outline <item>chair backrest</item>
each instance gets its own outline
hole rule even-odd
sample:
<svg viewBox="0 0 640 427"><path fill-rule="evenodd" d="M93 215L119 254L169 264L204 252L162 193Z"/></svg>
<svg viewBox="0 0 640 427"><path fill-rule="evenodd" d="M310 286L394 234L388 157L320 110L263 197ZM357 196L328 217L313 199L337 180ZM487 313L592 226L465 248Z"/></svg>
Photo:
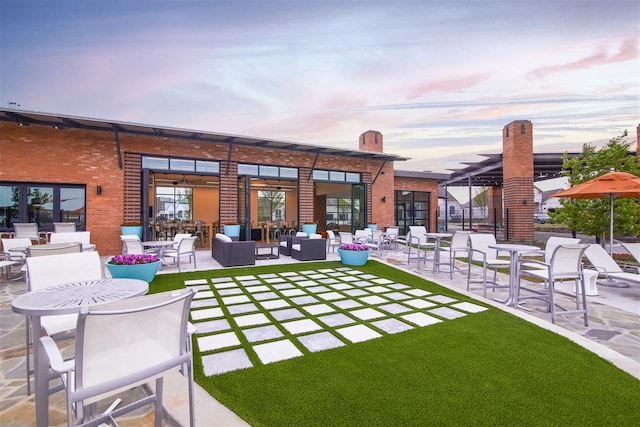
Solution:
<svg viewBox="0 0 640 427"><path fill-rule="evenodd" d="M426 236L427 231L425 226L409 226L409 229L410 239L415 241L416 240L421 244L425 244L427 239Z"/></svg>
<svg viewBox="0 0 640 427"><path fill-rule="evenodd" d="M185 253L194 252L195 250L195 245L196 237L188 236L181 238L181 239L178 245L178 253Z"/></svg>
<svg viewBox="0 0 640 427"><path fill-rule="evenodd" d="M326 231L330 242L332 242L336 240L336 238L335 234L332 230L328 230Z"/></svg>
<svg viewBox="0 0 640 427"><path fill-rule="evenodd" d="M576 238L560 237L552 236L548 238L548 239L545 245L544 259L545 263L550 263L553 252L558 245L563 244L576 244L580 242L580 238Z"/></svg>
<svg viewBox="0 0 640 427"><path fill-rule="evenodd" d="M640 263L640 242L636 242L632 243L628 242L621 242L622 246L627 250L636 261Z"/></svg>
<svg viewBox="0 0 640 427"><path fill-rule="evenodd" d="M624 271L622 269L603 247L598 244L590 244L586 250L584 254L585 256L593 266L600 269L604 269L606 273L620 273Z"/></svg>
<svg viewBox="0 0 640 427"><path fill-rule="evenodd" d="M76 232L76 223L72 222L54 222L53 225L55 234L56 233L61 233Z"/></svg>
<svg viewBox="0 0 640 427"><path fill-rule="evenodd" d="M61 243L78 242L84 244L90 244L90 231L82 231L80 232L55 232L50 235L50 243Z"/></svg>
<svg viewBox="0 0 640 427"><path fill-rule="evenodd" d="M477 261L482 261L483 259L481 252L485 254L487 259L496 259L498 254L497 250L489 248L489 244L490 245L496 244L496 240L494 235L490 233L469 233L468 237L470 246L474 250L472 253L472 260ZM481 253L475 252L477 251Z"/></svg>
<svg viewBox="0 0 640 427"><path fill-rule="evenodd" d="M14 230L16 238L21 238L23 237L39 239L38 226L36 223L14 223Z"/></svg>
<svg viewBox="0 0 640 427"><path fill-rule="evenodd" d="M551 265L553 275L556 276L566 274L572 276L582 270L582 260L584 253L589 246L588 244L558 244L555 248L552 254L550 263Z"/></svg>
<svg viewBox="0 0 640 427"><path fill-rule="evenodd" d="M368 229L357 229L359 230L355 230L355 239L358 240L365 240L369 238L370 236L370 230Z"/></svg>
<svg viewBox="0 0 640 427"><path fill-rule="evenodd" d="M177 233L176 235L175 233L174 239L173 239L176 244L178 244L182 241L181 240L187 237L191 237L191 234L189 233Z"/></svg>
<svg viewBox="0 0 640 427"><path fill-rule="evenodd" d="M123 254L144 254L144 248L141 242L136 235L135 238L130 238L127 236L120 236L123 237L128 237L122 239L123 247Z"/></svg>
<svg viewBox="0 0 640 427"><path fill-rule="evenodd" d="M32 245L32 242L30 238L22 237L24 238L15 238L11 239L5 238L0 239L2 240L3 251L8 252L11 250L9 249L28 247ZM12 255L16 255L13 252Z"/></svg>
<svg viewBox="0 0 640 427"><path fill-rule="evenodd" d="M397 227L389 227L388 229L387 227L386 233L387 237L393 240L393 239L397 239L397 238L399 234L399 228Z"/></svg>
<svg viewBox="0 0 640 427"><path fill-rule="evenodd" d="M348 244L353 243L353 236L351 233L347 232L339 232L340 240L341 244Z"/></svg>
<svg viewBox="0 0 640 427"><path fill-rule="evenodd" d="M103 265L97 251L56 255L35 257L28 257L26 261L27 262L30 286L30 290L40 289L45 287L83 280L97 280L102 278Z"/></svg>
<svg viewBox="0 0 640 427"><path fill-rule="evenodd" d="M82 244L78 242L74 242L72 243L54 243L43 245L35 245L27 247L27 257L47 256L65 254L82 252Z"/></svg>
<svg viewBox="0 0 640 427"><path fill-rule="evenodd" d="M371 238L375 241L379 241L382 236L385 233L381 230L377 230L379 229L374 230L370 229L371 234L370 235Z"/></svg>
<svg viewBox="0 0 640 427"><path fill-rule="evenodd" d="M75 391L88 395L78 407L92 403L158 377L171 370L180 366L191 359L191 348L188 342L188 320L190 304L194 294L192 289L177 290L121 300L120 301L83 308L79 316L76 331L75 362L76 369L75 382Z"/></svg>
<svg viewBox="0 0 640 427"><path fill-rule="evenodd" d="M469 231L462 231L458 230L454 232L454 233L451 239L450 248L469 248L469 235L472 233Z"/></svg>

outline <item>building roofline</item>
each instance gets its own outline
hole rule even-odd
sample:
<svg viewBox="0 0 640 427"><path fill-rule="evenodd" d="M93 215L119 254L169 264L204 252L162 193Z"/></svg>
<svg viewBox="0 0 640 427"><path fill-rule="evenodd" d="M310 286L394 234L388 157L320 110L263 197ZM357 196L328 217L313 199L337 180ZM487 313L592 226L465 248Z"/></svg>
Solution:
<svg viewBox="0 0 640 427"><path fill-rule="evenodd" d="M405 161L409 158L396 155L360 150L351 150L325 146L283 141L271 139L178 128L83 117L15 109L0 108L0 121L11 122L26 126L33 124L50 126L57 129L68 128L86 129L98 131L123 133L216 143L224 143L238 145L294 151L320 155L330 155L368 160L389 161Z"/></svg>

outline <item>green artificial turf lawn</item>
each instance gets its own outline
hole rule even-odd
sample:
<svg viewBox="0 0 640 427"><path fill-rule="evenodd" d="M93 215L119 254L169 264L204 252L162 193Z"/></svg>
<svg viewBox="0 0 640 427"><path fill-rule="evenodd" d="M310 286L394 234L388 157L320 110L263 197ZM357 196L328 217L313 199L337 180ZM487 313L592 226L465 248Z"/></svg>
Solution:
<svg viewBox="0 0 640 427"><path fill-rule="evenodd" d="M574 426L598 425L623 426L640 425L640 381L567 339L497 309L492 309L470 316L284 361L205 378L200 362L195 364L196 381L220 401L254 426L493 425L518 426L563 425ZM184 280L340 267L339 261L226 269L156 276L150 287L153 293L184 286ZM374 261L370 261L358 270L468 302L465 297L418 277ZM194 345L195 359L199 360L198 345Z"/></svg>

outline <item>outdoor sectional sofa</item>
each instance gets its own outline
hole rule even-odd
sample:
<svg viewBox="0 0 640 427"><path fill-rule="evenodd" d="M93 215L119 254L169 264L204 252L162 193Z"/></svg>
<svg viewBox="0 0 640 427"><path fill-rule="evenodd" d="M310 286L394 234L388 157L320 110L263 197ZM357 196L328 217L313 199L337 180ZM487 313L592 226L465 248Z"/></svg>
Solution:
<svg viewBox="0 0 640 427"><path fill-rule="evenodd" d="M225 235L218 233L212 239L212 257L220 264L224 267L252 265L255 265L255 241L235 241Z"/></svg>
<svg viewBox="0 0 640 427"><path fill-rule="evenodd" d="M297 260L301 261L322 260L326 260L326 239L322 238L321 239L307 238L303 237L299 243L292 245L291 250L291 257Z"/></svg>

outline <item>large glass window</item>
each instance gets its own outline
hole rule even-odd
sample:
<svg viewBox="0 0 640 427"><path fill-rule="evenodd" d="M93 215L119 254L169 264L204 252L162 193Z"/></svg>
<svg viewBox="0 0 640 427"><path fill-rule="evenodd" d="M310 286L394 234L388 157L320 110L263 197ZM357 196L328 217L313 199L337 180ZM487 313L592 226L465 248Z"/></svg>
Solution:
<svg viewBox="0 0 640 427"><path fill-rule="evenodd" d="M258 223L282 220L285 212L286 212L286 206L285 191L258 191Z"/></svg>
<svg viewBox="0 0 640 427"><path fill-rule="evenodd" d="M425 226L428 232L429 228L430 220L430 198L431 194L428 192L418 192L397 190L395 193L395 221L402 234L406 233L409 226Z"/></svg>
<svg viewBox="0 0 640 427"><path fill-rule="evenodd" d="M193 213L193 188L189 187L157 187L156 192L157 220L170 221L191 221Z"/></svg>
<svg viewBox="0 0 640 427"><path fill-rule="evenodd" d="M0 231L6 232L13 231L13 223L37 223L40 231L53 231L53 222L75 222L78 230L86 230L86 187L82 185L36 184L29 183L0 183Z"/></svg>

